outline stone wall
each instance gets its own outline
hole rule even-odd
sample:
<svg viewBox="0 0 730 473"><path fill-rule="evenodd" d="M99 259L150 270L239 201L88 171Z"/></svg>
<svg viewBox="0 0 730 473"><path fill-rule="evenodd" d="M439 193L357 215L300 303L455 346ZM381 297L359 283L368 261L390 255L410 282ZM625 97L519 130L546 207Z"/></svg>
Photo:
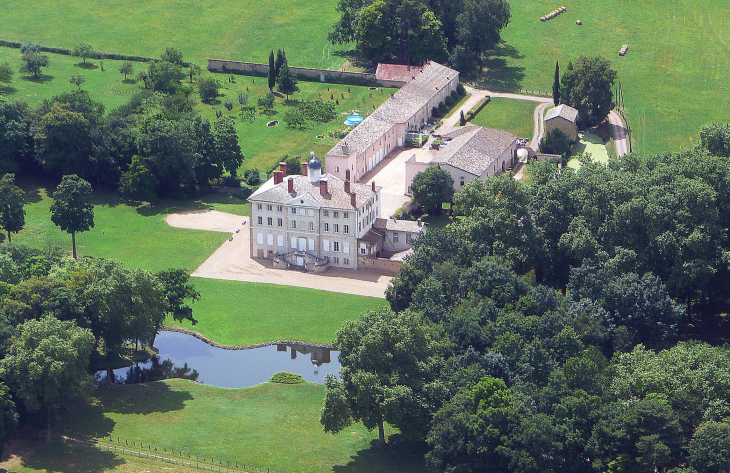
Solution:
<svg viewBox="0 0 730 473"><path fill-rule="evenodd" d="M358 255L358 270L371 270L381 274L394 276L397 275L403 263L399 261L393 261L389 259L381 258L373 258L366 256Z"/></svg>
<svg viewBox="0 0 730 473"><path fill-rule="evenodd" d="M321 69L305 68L289 66L291 70L295 71L299 79L303 80L330 83L338 83L362 86L370 86L391 87L398 88L402 87L405 83L401 81L385 80L377 80L374 73L366 73L339 71ZM235 73L262 76L268 76L268 64L212 59L208 59L208 70L212 72Z"/></svg>

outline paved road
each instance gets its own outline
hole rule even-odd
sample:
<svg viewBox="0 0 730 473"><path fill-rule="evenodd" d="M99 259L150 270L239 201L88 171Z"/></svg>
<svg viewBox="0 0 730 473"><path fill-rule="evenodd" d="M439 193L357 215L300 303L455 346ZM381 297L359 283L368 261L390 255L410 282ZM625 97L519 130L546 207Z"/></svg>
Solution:
<svg viewBox="0 0 730 473"><path fill-rule="evenodd" d="M626 130L619 114L614 111L611 111L608 116L608 120L611 125L616 148L616 152L619 157L628 153L627 138Z"/></svg>

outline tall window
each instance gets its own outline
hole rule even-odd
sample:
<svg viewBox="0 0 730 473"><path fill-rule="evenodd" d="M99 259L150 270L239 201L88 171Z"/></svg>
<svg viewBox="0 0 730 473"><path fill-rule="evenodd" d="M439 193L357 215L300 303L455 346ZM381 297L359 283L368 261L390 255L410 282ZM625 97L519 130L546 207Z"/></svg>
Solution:
<svg viewBox="0 0 730 473"><path fill-rule="evenodd" d="M282 218L278 218L277 221L277 225L278 227L282 227L283 225L283 220Z"/></svg>
<svg viewBox="0 0 730 473"><path fill-rule="evenodd" d="M329 232L329 223L325 222L323 224L323 228L324 232Z"/></svg>
<svg viewBox="0 0 730 473"><path fill-rule="evenodd" d="M296 229L297 228L296 221L297 220L291 220L291 227L292 229Z"/></svg>
<svg viewBox="0 0 730 473"><path fill-rule="evenodd" d="M393 240L396 244L399 240L399 236L397 232L394 232L393 236Z"/></svg>
<svg viewBox="0 0 730 473"><path fill-rule="evenodd" d="M271 217L267 217L267 224L268 226L272 226L273 224L273 218Z"/></svg>
<svg viewBox="0 0 730 473"><path fill-rule="evenodd" d="M349 229L349 225L345 224L343 227L343 230L345 234L349 234L350 233Z"/></svg>
<svg viewBox="0 0 730 473"><path fill-rule="evenodd" d="M336 241L334 242L333 243L333 251L338 252L340 251L340 243Z"/></svg>
<svg viewBox="0 0 730 473"><path fill-rule="evenodd" d="M280 205L278 206L277 207L277 212L281 212L283 211L283 207Z"/></svg>
<svg viewBox="0 0 730 473"><path fill-rule="evenodd" d="M329 211L328 210L324 210L323 212L323 216L326 217L330 216L329 215Z"/></svg>
<svg viewBox="0 0 730 473"><path fill-rule="evenodd" d="M343 218L346 219L350 218L349 217L349 213L348 212L344 212L343 214Z"/></svg>
<svg viewBox="0 0 730 473"><path fill-rule="evenodd" d="M337 223L333 224L333 230L335 233L339 233L339 224L335 224Z"/></svg>
<svg viewBox="0 0 730 473"><path fill-rule="evenodd" d="M259 225L263 225L263 218L262 216L258 216L257 219L257 224Z"/></svg>
<svg viewBox="0 0 730 473"><path fill-rule="evenodd" d="M257 210L262 210L262 205L261 203L257 203Z"/></svg>
<svg viewBox="0 0 730 473"><path fill-rule="evenodd" d="M338 211L334 211L333 213L333 217L335 218L339 218L339 213Z"/></svg>
<svg viewBox="0 0 730 473"><path fill-rule="evenodd" d="M267 204L267 211L272 211L273 207L271 204Z"/></svg>
<svg viewBox="0 0 730 473"><path fill-rule="evenodd" d="M314 231L314 224L313 222L309 222L309 230L310 232Z"/></svg>

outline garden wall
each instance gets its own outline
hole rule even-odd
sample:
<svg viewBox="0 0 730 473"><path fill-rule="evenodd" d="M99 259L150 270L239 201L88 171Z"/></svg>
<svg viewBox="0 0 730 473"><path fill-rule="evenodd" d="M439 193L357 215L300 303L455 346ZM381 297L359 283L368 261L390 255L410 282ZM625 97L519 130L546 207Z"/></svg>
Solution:
<svg viewBox="0 0 730 473"><path fill-rule="evenodd" d="M358 255L358 270L370 270L375 271L381 274L394 276L397 275L403 263L399 261L393 261L389 259L379 258L374 258Z"/></svg>
<svg viewBox="0 0 730 473"><path fill-rule="evenodd" d="M400 88L406 83L402 81L384 80L377 80L374 73L366 73L339 71L296 67L290 66L291 70L295 71L299 79L303 80L330 83L337 83L362 86L375 85L382 87L389 87ZM268 64L212 59L208 59L208 70L212 72L234 73L250 75L267 76L269 67Z"/></svg>

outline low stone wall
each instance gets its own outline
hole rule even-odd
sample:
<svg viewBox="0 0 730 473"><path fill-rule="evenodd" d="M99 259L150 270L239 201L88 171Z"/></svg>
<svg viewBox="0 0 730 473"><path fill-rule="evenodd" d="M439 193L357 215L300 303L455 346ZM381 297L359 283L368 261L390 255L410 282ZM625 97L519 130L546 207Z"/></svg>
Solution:
<svg viewBox="0 0 730 473"><path fill-rule="evenodd" d="M397 275L403 262L397 261L393 261L389 259L379 258L373 258L365 256L358 256L358 270L371 270L385 275L389 275L393 276Z"/></svg>
<svg viewBox="0 0 730 473"><path fill-rule="evenodd" d="M403 86L406 82L389 80L377 80L374 73L365 73L341 71L296 67L290 66L291 70L295 71L299 79L303 80L327 83L337 83L361 86L369 86L392 87L399 88ZM208 59L208 70L212 72L235 73L251 75L264 76L268 76L268 64L212 59Z"/></svg>

